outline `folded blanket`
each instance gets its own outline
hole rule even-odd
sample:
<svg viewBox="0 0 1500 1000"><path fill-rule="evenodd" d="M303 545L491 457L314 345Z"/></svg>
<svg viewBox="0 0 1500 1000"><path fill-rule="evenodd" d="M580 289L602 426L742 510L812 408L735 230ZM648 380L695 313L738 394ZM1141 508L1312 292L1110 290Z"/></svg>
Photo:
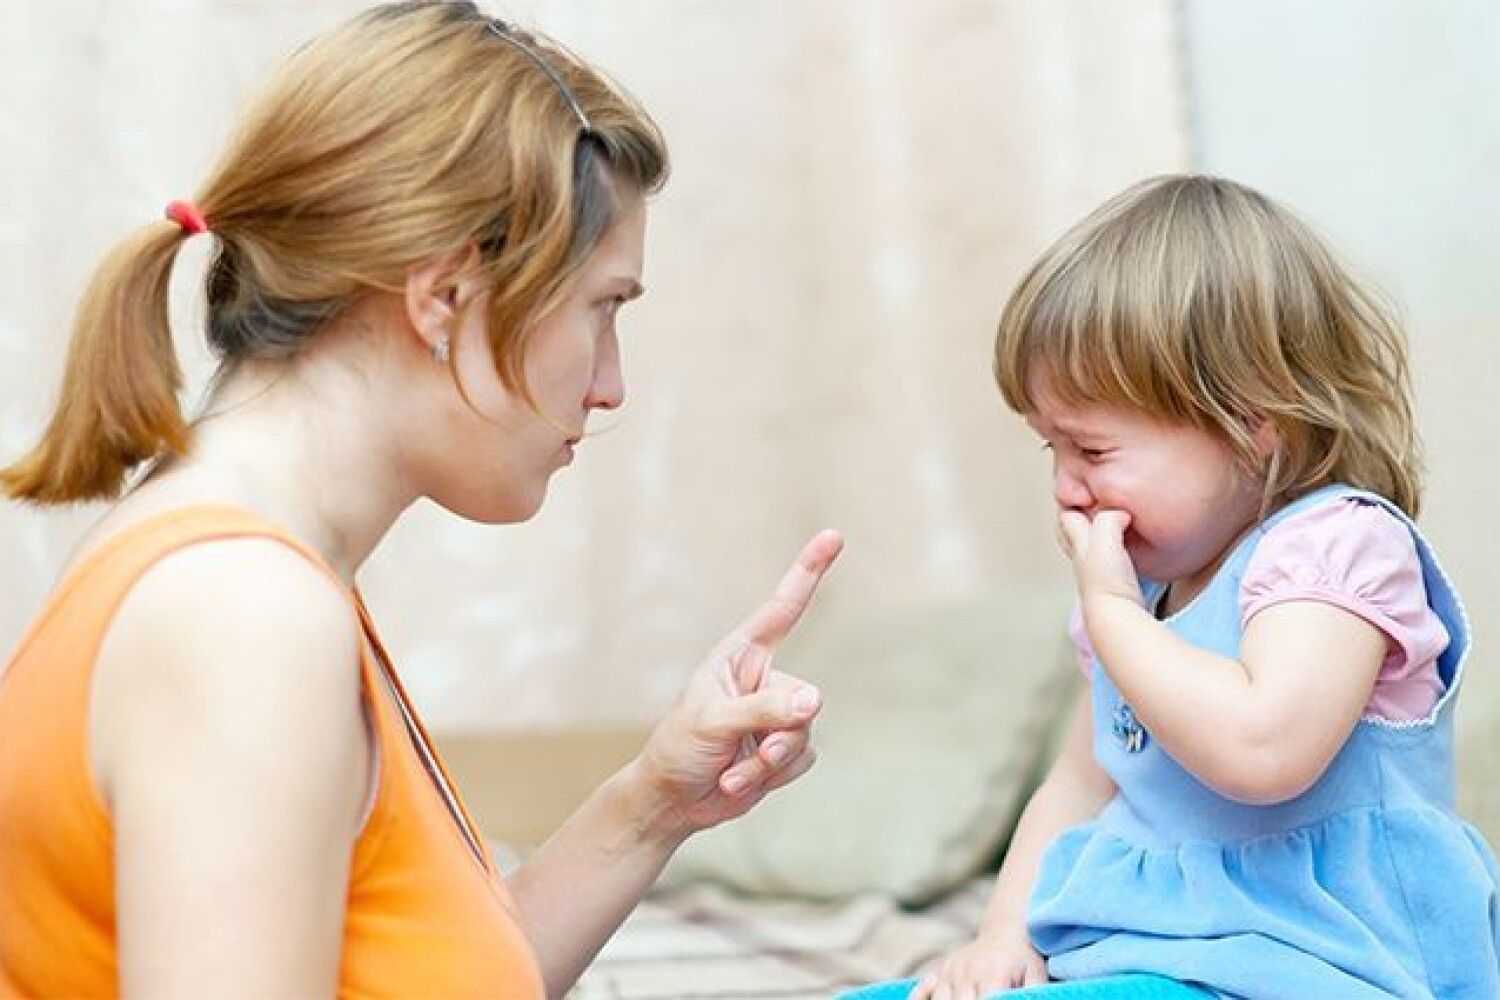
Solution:
<svg viewBox="0 0 1500 1000"><path fill-rule="evenodd" d="M572 992L569 1000L822 1000L843 989L913 974L925 962L973 936L993 882L985 875L923 910L904 911L888 898L870 895L835 904L747 898L705 884L649 897L625 923Z"/></svg>

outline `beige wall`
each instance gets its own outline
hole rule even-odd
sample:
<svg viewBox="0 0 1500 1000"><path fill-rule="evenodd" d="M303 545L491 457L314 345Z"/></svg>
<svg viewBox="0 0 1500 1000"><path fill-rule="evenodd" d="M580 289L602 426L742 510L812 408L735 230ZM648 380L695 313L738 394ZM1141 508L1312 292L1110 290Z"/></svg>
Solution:
<svg viewBox="0 0 1500 1000"><path fill-rule="evenodd" d="M819 615L856 615L969 597L1006 584L1061 586L1064 574L1049 537L1045 464L1020 422L1003 412L988 376L988 346L1001 299L1027 257L1085 209L1133 179L1185 165L1169 2L979 2L975 0L563 1L509 5L508 13L548 28L625 80L661 118L674 148L675 177L652 213L646 280L652 291L623 324L631 404L555 483L547 508L532 524L499 530L467 525L427 507L410 512L377 553L362 580L393 649L438 728L450 731L640 721L661 712L700 652L766 590L806 534L827 523L846 528L850 544ZM194 188L245 89L299 38L362 4L186 1L169 6L136 0L101 5L5 3L0 18L0 450L15 456L41 425L60 367L69 312L91 266L111 241ZM36 608L87 511L46 515L0 507L0 644L10 647ZM197 240L178 267L180 339L198 377L207 372L191 302L206 247Z"/></svg>

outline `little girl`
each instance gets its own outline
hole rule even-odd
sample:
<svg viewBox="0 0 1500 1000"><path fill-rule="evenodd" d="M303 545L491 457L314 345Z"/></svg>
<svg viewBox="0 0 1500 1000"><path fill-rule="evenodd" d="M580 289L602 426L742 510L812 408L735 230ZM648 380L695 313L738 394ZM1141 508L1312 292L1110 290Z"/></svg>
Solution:
<svg viewBox="0 0 1500 1000"><path fill-rule="evenodd" d="M1493 998L1500 996L1496 863L1481 837L1453 814L1452 711L1470 642L1464 608L1415 522L1421 487L1403 338L1386 310L1293 215L1254 191L1224 180L1192 176L1154 179L1118 195L1055 244L1023 279L1001 318L994 363L1003 396L1052 450L1059 539L1073 566L1079 599L1071 630L1089 680L1057 762L1024 811L976 940L946 957L921 982L870 987L860 997L965 998L1062 979L1028 992L1050 997Z"/></svg>

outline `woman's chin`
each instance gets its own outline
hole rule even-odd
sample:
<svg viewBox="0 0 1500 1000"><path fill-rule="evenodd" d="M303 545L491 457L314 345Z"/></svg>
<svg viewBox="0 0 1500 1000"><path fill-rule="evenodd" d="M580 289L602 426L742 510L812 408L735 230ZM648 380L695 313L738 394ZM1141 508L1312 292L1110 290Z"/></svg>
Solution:
<svg viewBox="0 0 1500 1000"><path fill-rule="evenodd" d="M511 493L504 495L492 494L461 498L431 498L440 506L451 513L472 522L489 525L515 524L530 520L540 511L546 496L546 482L538 488L521 493Z"/></svg>

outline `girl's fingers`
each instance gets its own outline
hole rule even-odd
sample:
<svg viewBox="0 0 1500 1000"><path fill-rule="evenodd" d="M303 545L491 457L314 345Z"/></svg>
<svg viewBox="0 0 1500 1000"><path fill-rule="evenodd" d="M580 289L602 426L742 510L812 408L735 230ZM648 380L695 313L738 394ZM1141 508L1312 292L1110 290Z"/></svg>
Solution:
<svg viewBox="0 0 1500 1000"><path fill-rule="evenodd" d="M1126 512L1115 510L1104 510L1095 516L1091 524L1092 529L1101 533L1113 543L1122 546L1124 534L1130 523L1130 515Z"/></svg>
<svg viewBox="0 0 1500 1000"><path fill-rule="evenodd" d="M1090 525L1087 516L1077 511L1063 511L1058 517L1058 528L1060 540L1065 554L1071 559L1086 550Z"/></svg>

